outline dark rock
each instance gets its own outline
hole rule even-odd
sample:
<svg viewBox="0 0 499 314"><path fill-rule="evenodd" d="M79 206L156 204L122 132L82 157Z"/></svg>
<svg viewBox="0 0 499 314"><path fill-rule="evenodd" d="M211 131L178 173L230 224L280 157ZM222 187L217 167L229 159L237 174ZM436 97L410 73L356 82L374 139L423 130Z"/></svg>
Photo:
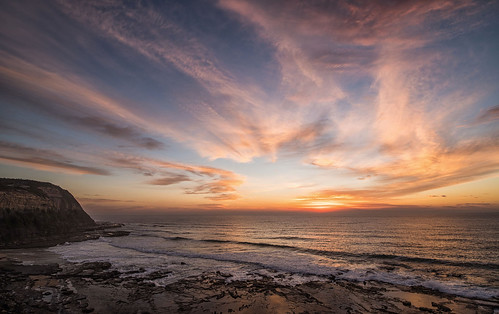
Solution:
<svg viewBox="0 0 499 314"><path fill-rule="evenodd" d="M163 278L168 276L168 275L172 273L171 271L157 271L150 273L147 277L148 279L153 280Z"/></svg>
<svg viewBox="0 0 499 314"><path fill-rule="evenodd" d="M145 272L145 269L141 267L139 268L138 269L124 272L124 274L134 274L141 273Z"/></svg>
<svg viewBox="0 0 499 314"><path fill-rule="evenodd" d="M418 308L420 311L433 313L434 311L431 309L424 307L420 307Z"/></svg>
<svg viewBox="0 0 499 314"><path fill-rule="evenodd" d="M74 293L73 291L67 288L62 288L61 290L61 294L66 296L70 295Z"/></svg>
<svg viewBox="0 0 499 314"><path fill-rule="evenodd" d="M447 312L451 312L451 309L448 307L442 304L439 304L435 302L431 302L432 306L437 307L440 311Z"/></svg>
<svg viewBox="0 0 499 314"><path fill-rule="evenodd" d="M228 291L229 295L233 298L235 299L237 298L241 298L240 294L239 296L236 290L233 291L229 290Z"/></svg>
<svg viewBox="0 0 499 314"><path fill-rule="evenodd" d="M109 269L112 265L111 263L107 262L86 262L88 263L83 263L82 266L83 269L91 269L95 271L100 271Z"/></svg>
<svg viewBox="0 0 499 314"><path fill-rule="evenodd" d="M116 237L127 236L131 233L129 231L119 230L115 231L104 231L102 235L102 236L107 237Z"/></svg>
<svg viewBox="0 0 499 314"><path fill-rule="evenodd" d="M233 276L232 274L222 273L220 271L216 271L216 274L225 278L229 278Z"/></svg>
<svg viewBox="0 0 499 314"><path fill-rule="evenodd" d="M88 302L84 301L80 301L79 306L81 308L87 308L88 306Z"/></svg>
<svg viewBox="0 0 499 314"><path fill-rule="evenodd" d="M413 304L409 301L404 301L401 303L405 306L409 307Z"/></svg>
<svg viewBox="0 0 499 314"><path fill-rule="evenodd" d="M108 278L115 277L115 273L110 272L106 271L112 266L109 262L88 262L86 263L78 264L74 264L69 267L57 275L58 277L62 278L74 276L81 277L93 277L103 278L101 277Z"/></svg>
<svg viewBox="0 0 499 314"><path fill-rule="evenodd" d="M97 225L68 191L50 183L28 180L0 178L0 248L12 248L24 246L41 246L43 242L65 242L59 237L79 233Z"/></svg>

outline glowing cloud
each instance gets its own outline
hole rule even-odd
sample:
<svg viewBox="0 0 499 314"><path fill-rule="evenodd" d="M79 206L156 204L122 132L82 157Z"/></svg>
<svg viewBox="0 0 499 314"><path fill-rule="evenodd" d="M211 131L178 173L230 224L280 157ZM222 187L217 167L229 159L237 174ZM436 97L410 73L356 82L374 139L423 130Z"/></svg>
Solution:
<svg viewBox="0 0 499 314"><path fill-rule="evenodd" d="M499 49L493 42L498 33L498 4L493 1L454 0L438 1L269 1L223 0L193 4L144 1L137 3L63 0L49 3L20 1L3 4L0 52L0 122L1 164L83 175L105 175L105 179L137 183L159 203L164 193L180 195L178 206L220 208L228 203L244 208L269 206L323 209L400 202L401 198L424 192L424 201L445 201L428 195L446 195L445 202L456 202L451 193L432 190L496 176L499 171L499 131L497 82Z"/></svg>

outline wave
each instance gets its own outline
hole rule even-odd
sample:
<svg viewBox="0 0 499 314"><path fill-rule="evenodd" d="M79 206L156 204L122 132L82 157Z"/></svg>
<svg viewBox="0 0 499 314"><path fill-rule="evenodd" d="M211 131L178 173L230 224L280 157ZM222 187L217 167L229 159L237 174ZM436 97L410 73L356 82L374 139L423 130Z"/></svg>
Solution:
<svg viewBox="0 0 499 314"><path fill-rule="evenodd" d="M135 247L128 244L107 243L119 249L127 249L142 253L157 254L172 256L210 260L247 265L252 265L261 268L296 274L302 276L318 276L326 279L333 275L337 278L361 282L367 280L371 280L409 286L421 286L447 293L469 297L485 299L495 298L499 296L498 289L488 287L474 286L465 283L461 281L441 281L434 279L425 279L418 276L412 276L408 273L402 274L397 274L386 272L382 270L364 269L355 269L351 270L334 267L323 268L317 265L308 265L306 270L303 268L298 269L281 264L277 264L268 261L262 262L247 260L242 260L236 255L198 254L200 253L172 251L165 249L156 249L139 246ZM231 242L226 240L207 240L218 242ZM175 237L173 239L180 240L184 240L188 238Z"/></svg>
<svg viewBox="0 0 499 314"><path fill-rule="evenodd" d="M315 249L283 244L279 244L260 242L239 241L218 239L196 239L178 236L173 237L169 237L149 235L140 235L143 236L154 237L172 241L189 241L209 243L229 244L250 246L266 248L274 248L290 250L297 252L306 253L319 256L333 258L355 258L363 260L373 259L384 260L388 260L402 262L416 263L461 267L475 268L491 270L499 270L499 264L493 263L485 263L474 261L455 261L422 257L414 257L401 255L387 254L358 253L343 251L332 251Z"/></svg>
<svg viewBox="0 0 499 314"><path fill-rule="evenodd" d="M286 240L301 240L310 241L315 240L312 238L308 238L296 236L278 236L276 237L269 237L265 239L269 239Z"/></svg>

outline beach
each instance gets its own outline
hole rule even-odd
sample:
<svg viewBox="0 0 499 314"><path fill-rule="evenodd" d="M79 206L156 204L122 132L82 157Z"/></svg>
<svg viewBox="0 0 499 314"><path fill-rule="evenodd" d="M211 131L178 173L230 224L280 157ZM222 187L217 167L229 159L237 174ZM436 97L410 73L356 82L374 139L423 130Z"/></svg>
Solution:
<svg viewBox="0 0 499 314"><path fill-rule="evenodd" d="M151 273L145 276L136 276L132 273L123 273L112 269L112 265L106 262L72 263L63 260L60 256L45 249L2 250L0 257L0 295L1 313L173 313L177 312L194 313L369 313L377 312L392 313L494 313L499 306L497 302L455 296L420 287L407 287L372 281L358 283L332 278L322 278L301 284L286 284L279 280L280 275L258 276L250 280L231 280L231 274L214 271L180 280L174 283L163 285L154 284L155 280L169 276L168 272Z"/></svg>
<svg viewBox="0 0 499 314"><path fill-rule="evenodd" d="M497 259L495 255L496 214L430 215L418 214L416 219L412 215L371 213L358 215L309 215L295 214L251 215L174 215L121 217L115 220L119 226L83 241L79 239L42 248L5 249L0 251L0 311L14 313L243 313L497 313L499 306L497 283ZM382 227L389 219L391 228Z"/></svg>

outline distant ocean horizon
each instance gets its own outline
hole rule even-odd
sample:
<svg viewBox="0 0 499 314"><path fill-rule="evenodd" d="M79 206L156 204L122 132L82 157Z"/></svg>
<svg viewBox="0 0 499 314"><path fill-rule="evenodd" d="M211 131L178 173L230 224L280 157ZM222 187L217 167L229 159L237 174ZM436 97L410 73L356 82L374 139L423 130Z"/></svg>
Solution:
<svg viewBox="0 0 499 314"><path fill-rule="evenodd" d="M49 249L70 261L110 261L120 271L139 276L157 271L167 272L168 276L158 279L155 284L164 285L205 272L218 271L230 275L229 280L242 280L265 276L270 276L284 283L295 284L313 280L345 279L362 282L372 280L409 286L421 286L450 294L486 299L499 298L499 211L390 211L351 211L319 214L315 213L272 212L236 213L206 212L197 214L187 213L167 213L159 215L127 215L93 216L99 220L125 223L124 229L131 231L128 237L107 238L61 245Z"/></svg>

